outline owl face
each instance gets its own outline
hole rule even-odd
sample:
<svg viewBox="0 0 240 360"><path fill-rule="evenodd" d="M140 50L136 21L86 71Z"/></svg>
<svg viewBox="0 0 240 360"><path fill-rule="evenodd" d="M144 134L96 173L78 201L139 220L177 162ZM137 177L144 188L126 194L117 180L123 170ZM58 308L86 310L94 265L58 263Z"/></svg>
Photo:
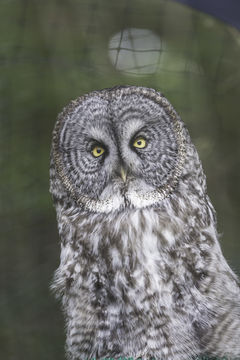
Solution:
<svg viewBox="0 0 240 360"><path fill-rule="evenodd" d="M179 174L179 169L183 155L183 135L182 130L170 105L159 93L144 88L124 87L107 91L94 92L70 105L70 112L67 108L68 116L61 115L55 130L53 153L55 154L58 173L77 200L87 203L96 202L101 206L117 207L126 206L141 206L150 201L163 192L168 193L169 187L173 187ZM165 101L165 107L161 105Z"/></svg>

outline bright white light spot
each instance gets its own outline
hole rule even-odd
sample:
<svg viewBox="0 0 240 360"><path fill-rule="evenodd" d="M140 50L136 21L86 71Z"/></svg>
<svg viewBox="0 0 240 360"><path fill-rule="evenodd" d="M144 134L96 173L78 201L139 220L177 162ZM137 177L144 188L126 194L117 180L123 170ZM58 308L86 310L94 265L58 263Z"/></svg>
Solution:
<svg viewBox="0 0 240 360"><path fill-rule="evenodd" d="M158 35L147 29L127 28L116 34L109 40L109 57L114 67L118 70L133 75L148 75L156 72L160 61L161 54L164 50L165 47Z"/></svg>

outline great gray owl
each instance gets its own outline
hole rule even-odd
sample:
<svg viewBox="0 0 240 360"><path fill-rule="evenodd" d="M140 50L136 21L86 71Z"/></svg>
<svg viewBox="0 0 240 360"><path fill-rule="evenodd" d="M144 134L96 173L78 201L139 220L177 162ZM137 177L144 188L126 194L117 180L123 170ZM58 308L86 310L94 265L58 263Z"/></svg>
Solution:
<svg viewBox="0 0 240 360"><path fill-rule="evenodd" d="M93 92L71 102L60 115L54 130L51 156L50 189L56 207L58 226L61 242L61 258L52 287L61 298L66 321L67 340L66 345L68 359L75 360L121 358L171 360L184 360L203 355L233 358L240 356L240 289L238 280L223 257L218 240L215 212L207 194L206 179L196 150L182 121L166 98L155 90L142 87L123 86Z"/></svg>

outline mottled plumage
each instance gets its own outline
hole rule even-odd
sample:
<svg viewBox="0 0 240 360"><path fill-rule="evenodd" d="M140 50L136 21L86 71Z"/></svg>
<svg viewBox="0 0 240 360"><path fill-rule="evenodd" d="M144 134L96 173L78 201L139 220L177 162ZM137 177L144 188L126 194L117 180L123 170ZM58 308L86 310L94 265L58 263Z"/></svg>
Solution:
<svg viewBox="0 0 240 360"><path fill-rule="evenodd" d="M51 191L56 209L59 232L61 240L61 259L52 287L61 298L66 321L67 340L66 345L68 359L77 360L127 357L147 359L152 358L164 360L183 360L202 355L235 358L240 355L240 290L238 280L223 257L218 240L215 212L207 194L206 181L197 152L182 121L166 98L155 90L141 87L126 86L92 92L70 103L59 116L54 130L50 169ZM148 144L142 148L134 148L134 140L141 138ZM93 157L93 147L100 146L105 152L99 157Z"/></svg>

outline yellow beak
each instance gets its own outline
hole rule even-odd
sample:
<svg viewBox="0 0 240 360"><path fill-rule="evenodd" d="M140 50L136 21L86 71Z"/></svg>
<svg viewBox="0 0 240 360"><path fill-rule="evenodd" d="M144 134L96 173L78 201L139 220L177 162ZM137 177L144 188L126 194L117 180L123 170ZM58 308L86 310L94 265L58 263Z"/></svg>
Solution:
<svg viewBox="0 0 240 360"><path fill-rule="evenodd" d="M122 178L124 182L126 182L126 178L127 176L126 172L123 168L122 166L120 170L121 178Z"/></svg>

